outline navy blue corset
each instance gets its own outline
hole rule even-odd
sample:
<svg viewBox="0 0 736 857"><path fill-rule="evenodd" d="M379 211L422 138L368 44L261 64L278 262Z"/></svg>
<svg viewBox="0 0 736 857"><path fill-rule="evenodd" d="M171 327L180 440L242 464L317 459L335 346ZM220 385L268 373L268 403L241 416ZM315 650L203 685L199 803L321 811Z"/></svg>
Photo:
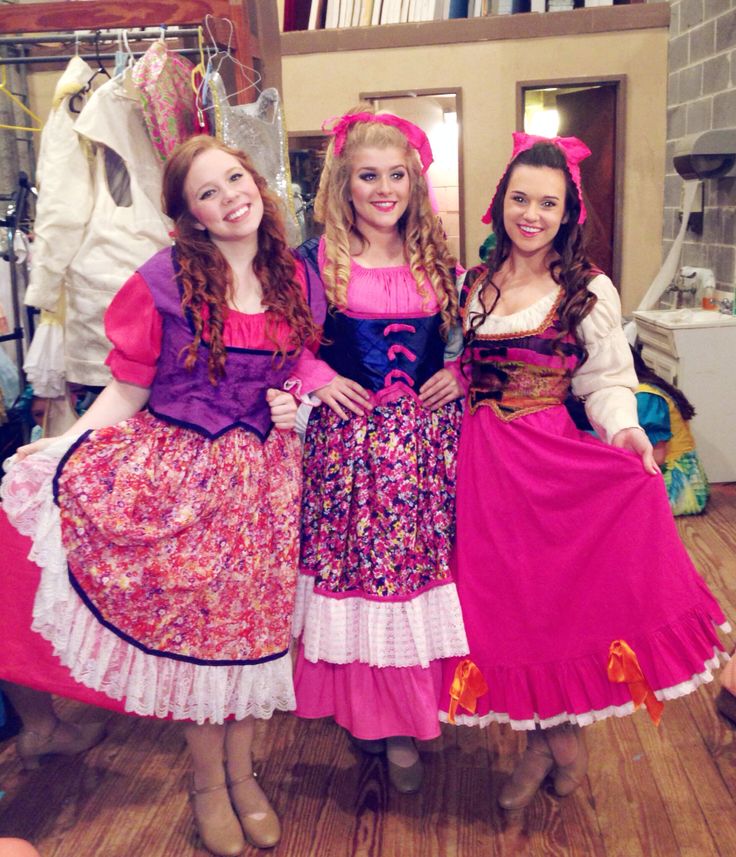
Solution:
<svg viewBox="0 0 736 857"><path fill-rule="evenodd" d="M396 382L402 382L417 393L421 385L444 366L444 343L440 333L441 315L379 318L366 318L331 309L327 314L324 326L324 336L327 344L320 347L319 356L340 374L358 382L367 389L376 392Z"/></svg>

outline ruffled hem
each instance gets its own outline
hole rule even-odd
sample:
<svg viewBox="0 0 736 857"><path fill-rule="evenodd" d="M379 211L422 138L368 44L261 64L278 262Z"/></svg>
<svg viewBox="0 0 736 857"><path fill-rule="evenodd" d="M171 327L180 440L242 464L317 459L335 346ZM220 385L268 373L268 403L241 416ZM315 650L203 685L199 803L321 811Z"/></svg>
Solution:
<svg viewBox="0 0 736 857"><path fill-rule="evenodd" d="M536 714L531 719L514 719L506 712L490 711L482 715L455 714L455 725L472 726L484 728L492 723L509 724L513 730L530 730L539 727L545 729L569 722L583 727L612 716L623 717L633 714L635 710L633 700L618 705L612 704L606 707L576 713L564 712L543 719ZM654 691L656 698L663 702L676 699L694 692L699 687L713 680L712 670L718 668L723 661L729 660L729 656L714 647L713 657L704 662L704 669L701 673L694 675L688 680L673 686ZM439 720L445 723L449 722L447 710L439 710ZM730 630L730 626L724 625L721 630Z"/></svg>
<svg viewBox="0 0 736 857"><path fill-rule="evenodd" d="M77 438L64 438L24 461L21 473L11 466L2 486L3 507L11 523L23 534L34 539L29 558L42 569L34 604L32 628L51 643L55 654L79 684L104 693L112 699L123 700L126 711L134 714L179 720L220 723L231 716L240 719L249 716L266 719L276 710L293 710L296 705L293 689L291 658L287 654L272 660L250 665L203 665L148 653L127 642L98 622L74 590L70 582L65 552L62 545L60 515L53 498L52 480L59 461Z"/></svg>
<svg viewBox="0 0 736 857"><path fill-rule="evenodd" d="M62 324L55 322L42 322L38 327L30 345L24 364L24 369L35 395L46 398L57 398L66 394L66 375L64 359L64 337Z"/></svg>
<svg viewBox="0 0 736 857"><path fill-rule="evenodd" d="M564 722L586 725L609 716L624 716L634 711L628 684L610 681L608 677L609 645L604 645L576 658L522 663L516 666L494 664L491 659L473 658L488 685L488 691L478 698L475 715L461 708L456 719L458 723L483 726L490 722L508 723L515 729L548 728ZM730 659L716 633L717 626L724 633L729 633L731 628L716 604L704 598L702 602L674 618L666 625L648 630L625 641L633 651L648 687L662 701L675 699L690 693L714 678L711 671ZM449 691L457 664L446 664L444 673L445 705L449 704Z"/></svg>
<svg viewBox="0 0 736 857"><path fill-rule="evenodd" d="M442 684L442 662L434 661L429 667L377 668L358 663L343 664L313 663L306 660L300 645L296 661L294 681L297 699L296 715L305 718L333 717L337 723L358 738L372 740L399 735L410 736L420 740L431 740L441 734L437 712Z"/></svg>
<svg viewBox="0 0 736 857"><path fill-rule="evenodd" d="M313 662L324 661L335 664L346 664L356 661L376 667L428 667L431 661L467 654L468 646L455 583L437 585L406 601L377 601L356 596L344 597L328 597L314 590L314 577L302 574L298 578L293 630L294 637L301 637L306 660Z"/></svg>

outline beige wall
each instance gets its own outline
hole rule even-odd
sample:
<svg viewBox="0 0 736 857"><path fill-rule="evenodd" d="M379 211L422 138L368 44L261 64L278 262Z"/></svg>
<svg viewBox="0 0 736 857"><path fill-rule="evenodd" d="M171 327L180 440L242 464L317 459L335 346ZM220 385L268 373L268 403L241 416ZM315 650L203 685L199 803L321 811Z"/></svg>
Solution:
<svg viewBox="0 0 736 857"><path fill-rule="evenodd" d="M515 128L517 81L616 75L627 75L626 129L621 290L625 312L634 309L660 266L666 119L667 33L666 28L623 32L431 46L284 56L282 68L286 122L290 132L315 131L325 118L338 114L354 104L360 91L461 87L463 96L466 264L477 262L476 249L487 235L487 228L479 221L508 157L512 132Z"/></svg>

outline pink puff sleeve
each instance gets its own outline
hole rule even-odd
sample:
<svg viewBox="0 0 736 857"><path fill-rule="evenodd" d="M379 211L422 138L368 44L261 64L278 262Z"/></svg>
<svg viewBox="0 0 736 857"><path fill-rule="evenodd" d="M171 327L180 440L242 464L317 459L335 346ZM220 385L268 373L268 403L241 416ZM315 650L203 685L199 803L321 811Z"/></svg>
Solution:
<svg viewBox="0 0 736 857"><path fill-rule="evenodd" d="M161 317L156 308L150 290L142 277L136 272L126 282L114 297L105 314L105 331L113 346L105 362L116 380L150 388L154 377L161 347L162 329Z"/></svg>

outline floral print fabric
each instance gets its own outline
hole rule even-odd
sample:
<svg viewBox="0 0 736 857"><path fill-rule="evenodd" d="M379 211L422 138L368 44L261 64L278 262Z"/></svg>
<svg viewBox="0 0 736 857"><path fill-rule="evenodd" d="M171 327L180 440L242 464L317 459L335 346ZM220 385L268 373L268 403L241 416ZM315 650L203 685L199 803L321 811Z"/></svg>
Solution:
<svg viewBox="0 0 736 857"><path fill-rule="evenodd" d="M462 406L455 401L431 413L409 395L376 408L370 413L343 421L324 405L313 412L306 436L301 561L301 573L315 576L315 591L328 595L346 594L381 599L409 598L431 585L450 582L449 553L454 531L453 513L456 447Z"/></svg>
<svg viewBox="0 0 736 857"><path fill-rule="evenodd" d="M288 649L298 547L298 505L300 490L300 449L295 434L273 430L264 444L247 431L236 429L213 441L184 428L168 424L144 412L118 425L97 430L72 449L57 478L57 495L61 513L62 538L73 584L98 619L134 645L154 654L201 663L256 662L278 656Z"/></svg>

